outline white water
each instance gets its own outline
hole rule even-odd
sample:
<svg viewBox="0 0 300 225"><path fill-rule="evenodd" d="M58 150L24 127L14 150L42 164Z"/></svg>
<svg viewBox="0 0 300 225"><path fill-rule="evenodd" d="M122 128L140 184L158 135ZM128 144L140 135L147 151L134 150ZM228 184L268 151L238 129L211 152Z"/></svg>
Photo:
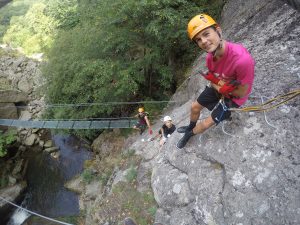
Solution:
<svg viewBox="0 0 300 225"><path fill-rule="evenodd" d="M17 209L13 214L9 221L7 225L21 225L30 215L29 213L21 209Z"/></svg>

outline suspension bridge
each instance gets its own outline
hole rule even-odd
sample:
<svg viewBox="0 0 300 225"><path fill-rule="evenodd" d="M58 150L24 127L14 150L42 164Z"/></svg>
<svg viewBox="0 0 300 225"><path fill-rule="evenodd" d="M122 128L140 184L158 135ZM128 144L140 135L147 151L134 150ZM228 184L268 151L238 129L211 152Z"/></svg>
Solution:
<svg viewBox="0 0 300 225"><path fill-rule="evenodd" d="M137 119L132 117L125 117L121 118L106 118L84 119L55 120L28 120L6 119L0 119L0 126L6 126L26 128L36 128L59 129L103 129L126 128L131 128L137 123ZM276 96L277 97L272 98L265 102L263 100L263 96L260 96L262 102L260 105L244 107L245 108L233 108L227 109L231 111L244 112L264 112L264 114L268 111L272 110L286 103L292 99L300 95L300 89ZM73 106L87 107L92 105L123 104L127 104L156 103L154 104L165 102L179 103L175 101L150 101L148 102L133 102L101 103L75 104L53 105L47 105L46 109L47 108L54 107L75 107Z"/></svg>
<svg viewBox="0 0 300 225"><path fill-rule="evenodd" d="M0 126L4 126L26 128L34 128L57 129L103 129L126 128L132 128L138 122L137 118L133 117L122 117L120 118L102 118L80 119L67 119L53 120L49 119L39 120L29 120L7 119L0 119ZM138 105L145 104L163 104L179 103L176 101L171 101L151 101L129 102L116 102L94 103L89 103L67 104L55 104L43 105L39 107L50 109L48 108L62 108L85 107L99 106L116 105L129 105L134 104ZM25 109L36 106L34 105L30 105L28 106L13 106L16 108L21 109Z"/></svg>
<svg viewBox="0 0 300 225"><path fill-rule="evenodd" d="M5 126L25 128L37 128L60 129L103 129L126 128L132 128L137 122L137 120L128 118L129 119L122 119L100 120L24 120L4 119L0 119L0 126Z"/></svg>

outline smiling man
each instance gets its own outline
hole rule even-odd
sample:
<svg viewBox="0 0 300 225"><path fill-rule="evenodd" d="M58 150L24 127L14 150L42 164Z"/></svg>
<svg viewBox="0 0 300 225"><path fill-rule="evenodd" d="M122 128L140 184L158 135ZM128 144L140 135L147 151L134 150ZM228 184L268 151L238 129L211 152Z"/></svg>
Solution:
<svg viewBox="0 0 300 225"><path fill-rule="evenodd" d="M190 124L176 129L180 133L184 133L184 135L177 144L177 148L182 149L188 141L193 135L202 133L212 126L230 117L230 112L227 108L239 107L246 102L251 91L254 78L254 67L255 63L249 52L243 46L239 44L232 43L222 39L222 30L215 20L208 15L204 14L199 14L189 21L187 30L189 38L196 43L199 48L207 52L206 61L208 72L200 74L210 83L200 95L196 101L192 103L190 119ZM211 115L201 122L197 124L201 111L205 108L211 111Z"/></svg>

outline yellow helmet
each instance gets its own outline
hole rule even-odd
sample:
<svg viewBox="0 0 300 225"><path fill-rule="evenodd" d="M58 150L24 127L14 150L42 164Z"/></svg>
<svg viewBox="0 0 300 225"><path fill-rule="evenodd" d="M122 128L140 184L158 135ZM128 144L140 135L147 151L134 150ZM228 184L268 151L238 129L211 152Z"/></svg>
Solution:
<svg viewBox="0 0 300 225"><path fill-rule="evenodd" d="M189 21L187 29L188 35L191 40L200 32L205 29L211 26L216 25L217 25L216 21L213 18L206 14L199 14L194 17Z"/></svg>
<svg viewBox="0 0 300 225"><path fill-rule="evenodd" d="M139 113L144 112L144 108L143 107L139 107L141 108L138 108L138 111Z"/></svg>

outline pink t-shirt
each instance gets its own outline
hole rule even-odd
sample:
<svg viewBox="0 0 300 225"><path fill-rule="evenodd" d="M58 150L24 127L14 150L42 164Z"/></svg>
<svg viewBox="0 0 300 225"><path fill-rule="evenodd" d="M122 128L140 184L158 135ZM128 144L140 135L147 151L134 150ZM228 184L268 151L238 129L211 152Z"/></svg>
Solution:
<svg viewBox="0 0 300 225"><path fill-rule="evenodd" d="M247 50L242 45L228 42L226 42L224 55L218 61L214 61L212 53L208 53L206 59L206 64L208 69L224 81L235 80L239 81L243 85L248 83L248 90L246 96L242 98L233 98L233 101L240 106L247 101L248 97L251 92L254 79L254 71L255 61Z"/></svg>

